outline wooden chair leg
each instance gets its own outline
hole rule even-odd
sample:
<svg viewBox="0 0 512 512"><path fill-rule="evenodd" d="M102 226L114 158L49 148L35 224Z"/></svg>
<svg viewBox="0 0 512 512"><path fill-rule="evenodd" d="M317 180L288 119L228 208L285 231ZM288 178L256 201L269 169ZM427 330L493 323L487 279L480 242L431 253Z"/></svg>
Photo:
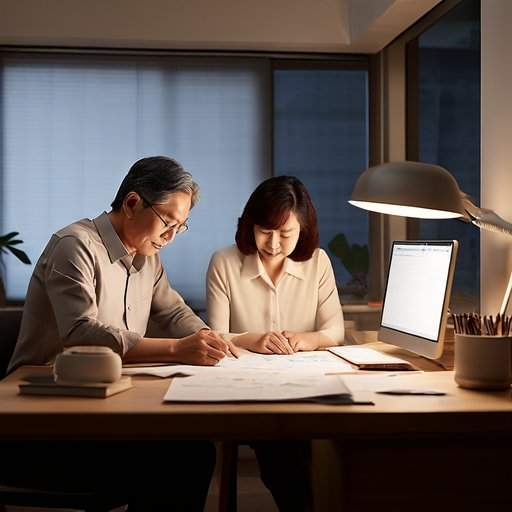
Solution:
<svg viewBox="0 0 512 512"><path fill-rule="evenodd" d="M237 508L237 481L238 459L238 442L222 442L220 448L220 474L219 497L219 512L236 512Z"/></svg>

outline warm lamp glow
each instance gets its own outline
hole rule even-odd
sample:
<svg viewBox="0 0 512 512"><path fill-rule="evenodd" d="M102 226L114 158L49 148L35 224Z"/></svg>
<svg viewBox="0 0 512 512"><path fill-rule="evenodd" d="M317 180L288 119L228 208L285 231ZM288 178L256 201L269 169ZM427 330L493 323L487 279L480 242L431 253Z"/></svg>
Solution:
<svg viewBox="0 0 512 512"><path fill-rule="evenodd" d="M349 200L349 203L357 207L370 211L392 215L403 216L425 219L442 219L459 218L463 216L460 213L408 206L393 204L387 204L374 202L370 202Z"/></svg>

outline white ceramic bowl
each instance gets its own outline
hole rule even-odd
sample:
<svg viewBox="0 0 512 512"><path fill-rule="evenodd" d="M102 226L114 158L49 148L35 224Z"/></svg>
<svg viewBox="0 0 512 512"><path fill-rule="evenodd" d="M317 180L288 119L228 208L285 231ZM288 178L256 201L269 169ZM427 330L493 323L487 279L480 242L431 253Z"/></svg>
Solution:
<svg viewBox="0 0 512 512"><path fill-rule="evenodd" d="M122 364L120 356L107 347L101 346L75 346L64 350L63 352L57 355L54 366L54 377L56 382L74 382L78 383L93 382L114 382L120 379L121 376Z"/></svg>

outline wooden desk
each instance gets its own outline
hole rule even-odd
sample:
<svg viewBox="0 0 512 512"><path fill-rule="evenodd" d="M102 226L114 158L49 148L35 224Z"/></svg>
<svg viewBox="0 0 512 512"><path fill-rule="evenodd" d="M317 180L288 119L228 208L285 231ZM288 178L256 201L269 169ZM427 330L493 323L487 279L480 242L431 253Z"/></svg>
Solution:
<svg viewBox="0 0 512 512"><path fill-rule="evenodd" d="M63 397L19 396L17 387L20 379L25 373L33 373L38 367L26 367L19 370L0 383L0 439L130 439L151 438L174 439L199 439L208 438L221 440L248 439L332 438L352 436L453 433L512 433L512 401L510 392L479 392L463 390L456 386L452 372L438 372L418 373L394 377L397 387L403 384L447 390L449 396L433 397L371 395L375 405L334 406L310 404L182 404L162 403L162 398L171 380L146 377L134 377L134 388L106 399ZM354 377L346 376L348 384Z"/></svg>
<svg viewBox="0 0 512 512"><path fill-rule="evenodd" d="M512 503L512 392L479 392L463 390L455 385L452 372L417 373L395 377L397 386L408 385L446 390L448 396L399 396L373 395L375 406L335 406L303 404L165 404L161 401L170 379L134 378L135 388L106 399L20 396L16 392L19 379L28 372L34 372L35 367L25 367L0 383L0 440L93 439L211 439L215 440L264 439L331 439L332 454L325 459L324 475L316 475L322 486L324 501L319 504L319 510L370 510L426 510L441 503L459 510L499 510Z"/></svg>

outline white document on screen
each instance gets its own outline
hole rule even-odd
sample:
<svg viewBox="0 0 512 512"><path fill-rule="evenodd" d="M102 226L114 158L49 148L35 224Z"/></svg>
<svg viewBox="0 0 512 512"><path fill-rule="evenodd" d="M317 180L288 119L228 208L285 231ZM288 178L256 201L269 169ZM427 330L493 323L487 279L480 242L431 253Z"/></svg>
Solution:
<svg viewBox="0 0 512 512"><path fill-rule="evenodd" d="M223 402L242 401L246 402L257 401L291 401L319 397L344 395L350 397L350 392L339 376L314 373L284 371L253 370L255 371L234 371L205 373L183 378L173 379L164 397L164 401L181 402Z"/></svg>

